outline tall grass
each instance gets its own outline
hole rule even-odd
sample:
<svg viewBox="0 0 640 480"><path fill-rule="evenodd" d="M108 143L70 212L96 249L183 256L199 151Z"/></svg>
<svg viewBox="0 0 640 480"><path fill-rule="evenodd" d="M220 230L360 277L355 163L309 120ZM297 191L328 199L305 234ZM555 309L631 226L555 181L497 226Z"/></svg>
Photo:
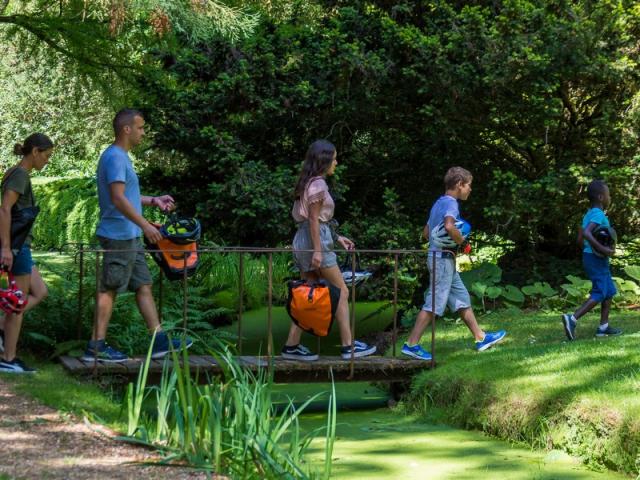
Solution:
<svg viewBox="0 0 640 480"><path fill-rule="evenodd" d="M306 407L322 394L315 395L297 409L291 400L279 414L272 400L273 373L267 369L261 369L255 374L240 367L226 347L220 343L210 353L223 368L223 377L208 378L204 385L199 385L199 379L190 372L188 351L171 352L171 362L165 361L159 385L147 386L149 355L143 365L136 383L129 385L126 397L129 423L125 440L153 447L163 453L163 462L180 462L201 469L229 475L235 479L267 478L272 479L300 479L329 478L331 470L331 458L335 436L336 412L335 387L330 395L326 434L326 458L323 472L316 471L304 460L309 443L326 428L316 429L306 434L301 433L299 417ZM155 400L147 411L142 412L141 407L147 398Z"/></svg>

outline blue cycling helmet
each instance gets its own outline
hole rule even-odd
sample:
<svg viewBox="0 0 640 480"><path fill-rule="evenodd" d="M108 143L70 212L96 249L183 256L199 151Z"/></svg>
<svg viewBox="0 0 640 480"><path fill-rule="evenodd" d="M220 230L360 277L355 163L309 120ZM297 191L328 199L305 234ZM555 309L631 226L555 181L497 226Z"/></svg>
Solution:
<svg viewBox="0 0 640 480"><path fill-rule="evenodd" d="M436 248L443 249L457 248L458 246L454 240L449 235L445 228L444 221L435 227L430 234L430 245ZM463 238L467 240L471 232L471 226L465 219L457 219L454 226L459 230Z"/></svg>

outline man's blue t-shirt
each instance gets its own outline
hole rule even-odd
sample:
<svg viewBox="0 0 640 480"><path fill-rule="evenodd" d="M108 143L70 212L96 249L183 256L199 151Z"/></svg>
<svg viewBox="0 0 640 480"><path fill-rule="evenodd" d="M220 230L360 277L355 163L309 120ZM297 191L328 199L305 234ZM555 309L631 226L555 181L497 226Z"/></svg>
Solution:
<svg viewBox="0 0 640 480"><path fill-rule="evenodd" d="M100 210L99 221L96 234L103 237L116 240L126 240L139 238L142 232L138 226L124 216L112 203L110 192L110 183L121 182L125 184L124 195L138 213L142 214L142 205L138 177L125 150L115 145L110 145L102 154L98 163L97 174L98 197Z"/></svg>
<svg viewBox="0 0 640 480"><path fill-rule="evenodd" d="M459 216L459 210L458 201L453 197L449 195L443 195L435 202L431 209L427 222L430 232L439 225L444 222L445 217L452 217L457 220ZM429 251L436 251L439 249L430 245Z"/></svg>
<svg viewBox="0 0 640 480"><path fill-rule="evenodd" d="M599 208L595 207L590 209L589 209L583 218L582 222L582 226L583 230L591 223L595 223L599 226L604 226L609 227L610 223L608 218L603 210ZM585 238L583 251L586 253L594 253L589 243Z"/></svg>

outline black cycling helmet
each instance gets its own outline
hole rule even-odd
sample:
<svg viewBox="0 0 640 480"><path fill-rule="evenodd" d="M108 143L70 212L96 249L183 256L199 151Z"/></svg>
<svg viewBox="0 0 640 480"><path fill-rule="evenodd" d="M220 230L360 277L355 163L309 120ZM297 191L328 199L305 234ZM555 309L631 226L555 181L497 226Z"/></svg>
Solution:
<svg viewBox="0 0 640 480"><path fill-rule="evenodd" d="M167 238L176 244L180 244L182 245L197 242L201 236L201 227L200 223L197 219L190 217L179 217L175 215L171 215L165 223L161 226L160 231L165 238Z"/></svg>
<svg viewBox="0 0 640 480"><path fill-rule="evenodd" d="M593 236L596 241L601 245L610 248L615 248L617 240L617 235L615 231L612 227L608 226L598 226L593 232ZM593 250L594 254L601 257L604 256L597 252L594 248Z"/></svg>

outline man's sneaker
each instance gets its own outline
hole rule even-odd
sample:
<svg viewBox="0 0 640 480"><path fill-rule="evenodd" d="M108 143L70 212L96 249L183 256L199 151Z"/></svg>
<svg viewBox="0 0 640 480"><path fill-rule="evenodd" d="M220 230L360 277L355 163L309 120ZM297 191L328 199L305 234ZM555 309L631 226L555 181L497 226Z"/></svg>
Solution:
<svg viewBox="0 0 640 480"><path fill-rule="evenodd" d="M615 336L621 335L624 332L620 329L616 328L609 326L603 331L598 328L596 331L595 335L596 337Z"/></svg>
<svg viewBox="0 0 640 480"><path fill-rule="evenodd" d="M319 358L317 354L313 354L308 348L301 344L293 346L289 346L285 345L281 352L281 357L285 359L297 360L306 361L314 361Z"/></svg>
<svg viewBox="0 0 640 480"><path fill-rule="evenodd" d="M91 362L98 361L108 363L120 363L128 360L128 356L118 351L110 346L103 340L96 341L89 341L84 354L81 358L82 361Z"/></svg>
<svg viewBox="0 0 640 480"><path fill-rule="evenodd" d="M401 352L405 355L422 360L428 361L432 361L432 356L429 352L424 349L419 345L410 346L405 342L402 348Z"/></svg>
<svg viewBox="0 0 640 480"><path fill-rule="evenodd" d="M183 348L189 349L193 344L193 340L189 337L179 338L172 338L170 343L168 335L163 331L161 331L156 334L154 345L153 343L151 358L154 359L161 359L169 353L171 349L179 351Z"/></svg>
<svg viewBox="0 0 640 480"><path fill-rule="evenodd" d="M371 355L376 352L376 346L371 346L363 342L355 340L354 342L353 355L356 359L357 358L363 357ZM341 357L346 360L351 359L352 355L352 349L350 345L348 346L341 346Z"/></svg>
<svg viewBox="0 0 640 480"><path fill-rule="evenodd" d="M36 373L36 370L27 366L21 360L16 357L11 362L0 358L0 372L12 373L17 374L31 374Z"/></svg>
<svg viewBox="0 0 640 480"><path fill-rule="evenodd" d="M484 339L482 341L476 342L475 347L478 352L486 350L502 340L506 335L506 331L501 330L496 332L487 332Z"/></svg>
<svg viewBox="0 0 640 480"><path fill-rule="evenodd" d="M562 314L562 322L564 327L565 333L569 341L575 339L575 334L577 323L577 321L573 319L573 315L569 314Z"/></svg>

